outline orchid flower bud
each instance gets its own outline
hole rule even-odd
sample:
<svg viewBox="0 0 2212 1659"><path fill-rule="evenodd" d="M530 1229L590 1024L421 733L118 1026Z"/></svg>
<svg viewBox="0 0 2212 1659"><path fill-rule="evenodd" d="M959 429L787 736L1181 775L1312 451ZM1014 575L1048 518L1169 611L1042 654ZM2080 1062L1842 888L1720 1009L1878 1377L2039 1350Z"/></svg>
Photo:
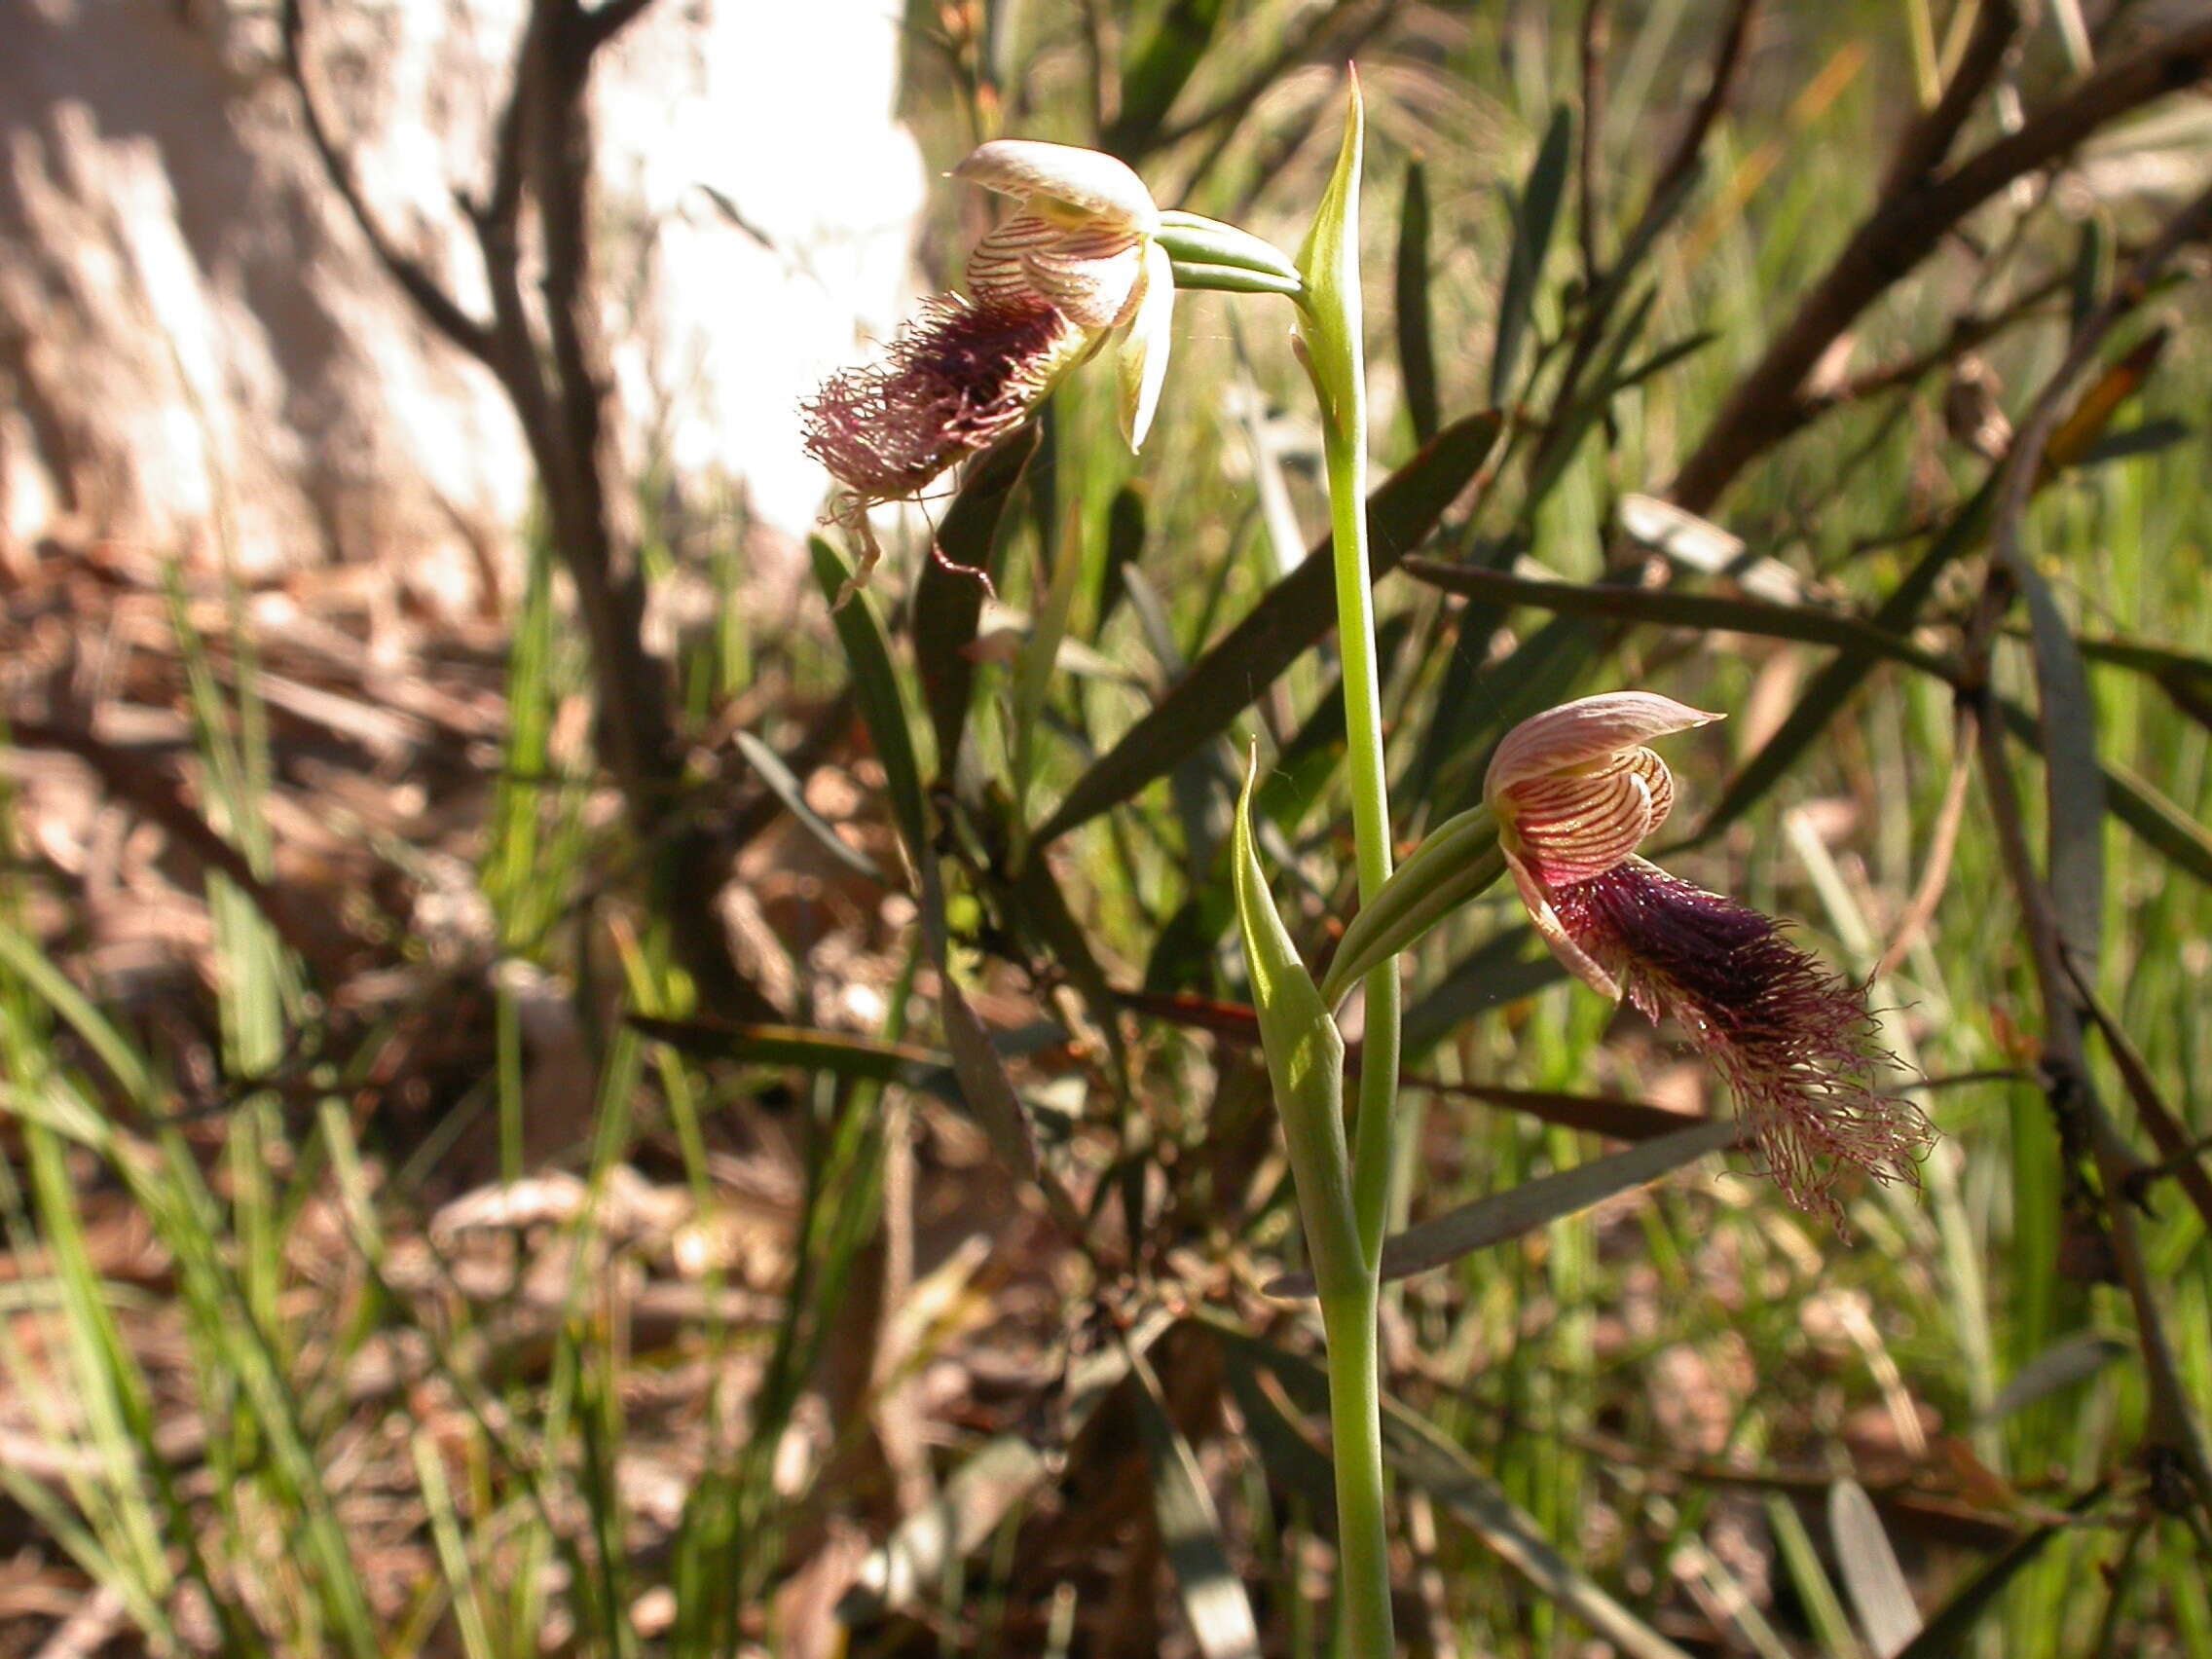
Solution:
<svg viewBox="0 0 2212 1659"><path fill-rule="evenodd" d="M1636 848L1664 822L1674 797L1674 778L1646 742L1720 719L1652 693L1621 692L1582 699L1525 719L1500 742L1486 777L1485 798L1496 818L1501 851L1537 930L1564 966L1606 997L1626 997L1653 1020L1672 1015L1731 1087L1770 1173L1798 1206L1841 1217L1827 1190L1839 1165L1853 1164L1883 1180L1916 1181L1915 1161L1935 1136L1919 1110L1883 1088L1895 1059L1882 1048L1862 993L1786 939L1775 920L1669 874L1636 855Z"/></svg>

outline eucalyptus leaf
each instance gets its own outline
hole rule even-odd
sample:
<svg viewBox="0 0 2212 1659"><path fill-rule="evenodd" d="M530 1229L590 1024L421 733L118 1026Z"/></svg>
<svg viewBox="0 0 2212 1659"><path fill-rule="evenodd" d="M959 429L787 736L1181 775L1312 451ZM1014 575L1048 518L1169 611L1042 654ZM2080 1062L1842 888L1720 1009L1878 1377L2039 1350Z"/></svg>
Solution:
<svg viewBox="0 0 2212 1659"><path fill-rule="evenodd" d="M867 591L852 592L841 607L835 603L851 576L851 569L839 553L825 540L815 536L810 545L816 579L832 607L832 620L852 674L856 697L884 773L892 810L910 858L918 865L931 857L924 795L904 701L884 633Z"/></svg>
<svg viewBox="0 0 2212 1659"><path fill-rule="evenodd" d="M1430 214L1424 166L1418 158L1408 162L1400 206L1394 290L1397 350L1404 399L1417 438L1423 443L1434 437L1441 424L1433 336L1429 261Z"/></svg>
<svg viewBox="0 0 2212 1659"><path fill-rule="evenodd" d="M1565 103L1557 105L1514 210L1514 238L1499 299L1490 380L1491 402L1501 406L1511 400L1514 377L1532 315L1534 300L1564 202L1571 152L1572 113Z"/></svg>

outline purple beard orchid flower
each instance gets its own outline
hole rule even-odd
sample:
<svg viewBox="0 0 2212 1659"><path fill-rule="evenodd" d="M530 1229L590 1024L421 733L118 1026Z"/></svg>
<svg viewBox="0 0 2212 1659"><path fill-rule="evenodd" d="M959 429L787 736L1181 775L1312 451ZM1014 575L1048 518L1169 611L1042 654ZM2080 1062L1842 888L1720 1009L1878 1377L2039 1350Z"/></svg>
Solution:
<svg viewBox="0 0 2212 1659"><path fill-rule="evenodd" d="M1626 997L1654 1021L1671 1014L1728 1083L1767 1169L1798 1207L1842 1219L1828 1189L1840 1165L1856 1165L1878 1179L1911 1181L1935 1132L1917 1109L1883 1088L1895 1059L1881 1047L1861 987L1853 986L1786 939L1774 919L1684 881L1637 857L1636 848L1665 821L1675 795L1672 775L1646 742L1720 719L1652 693L1618 692L1581 699L1522 721L1497 746L1484 785L1508 866L1536 929L1564 966L1604 996Z"/></svg>
<svg viewBox="0 0 2212 1659"><path fill-rule="evenodd" d="M1015 198L1020 208L977 244L967 265L968 295L947 294L926 301L920 317L902 326L880 361L830 376L802 409L805 449L846 491L831 517L861 534L867 564L875 562L864 516L873 505L913 497L961 460L987 448L1026 420L1066 372L1117 337L1123 428L1132 450L1140 446L1154 417L1166 362L1175 285L1171 261L1157 240L1160 212L1138 175L1113 156L1076 147L1011 138L983 144L952 175Z"/></svg>

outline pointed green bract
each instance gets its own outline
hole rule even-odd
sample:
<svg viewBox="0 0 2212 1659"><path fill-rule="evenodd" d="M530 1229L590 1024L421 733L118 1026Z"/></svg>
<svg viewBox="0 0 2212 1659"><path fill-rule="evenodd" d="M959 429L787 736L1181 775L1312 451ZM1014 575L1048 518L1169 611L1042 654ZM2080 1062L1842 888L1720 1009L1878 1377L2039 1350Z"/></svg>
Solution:
<svg viewBox="0 0 2212 1659"><path fill-rule="evenodd" d="M1364 447L1364 400L1356 393L1363 381L1361 297L1358 259L1358 184L1363 152L1363 107L1355 77L1348 86L1345 135L1337 164L1298 258L1298 268L1305 284L1302 330L1309 366L1335 434Z"/></svg>
<svg viewBox="0 0 2212 1659"><path fill-rule="evenodd" d="M1258 860L1250 828L1254 760L1240 794L1233 833L1232 859L1235 899L1266 1059L1283 1128L1316 1281L1325 1291L1340 1284L1355 1290L1367 1279L1353 1225L1347 1151L1343 1126L1344 1041L1276 910Z"/></svg>

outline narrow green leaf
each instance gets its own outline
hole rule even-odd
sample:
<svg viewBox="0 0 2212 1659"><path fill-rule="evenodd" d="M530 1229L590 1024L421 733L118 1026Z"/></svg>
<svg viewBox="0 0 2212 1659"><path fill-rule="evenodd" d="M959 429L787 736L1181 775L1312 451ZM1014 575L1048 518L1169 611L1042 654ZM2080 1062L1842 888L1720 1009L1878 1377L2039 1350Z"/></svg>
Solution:
<svg viewBox="0 0 2212 1659"><path fill-rule="evenodd" d="M1781 1555L1803 1606L1808 1624L1823 1659L1865 1659L1864 1651L1842 1606L1842 1603L1822 1563L1819 1552L1794 1502L1780 1492L1766 1493L1763 1506Z"/></svg>
<svg viewBox="0 0 2212 1659"><path fill-rule="evenodd" d="M1165 695L1083 775L1034 837L1040 847L1129 797L1218 736L1334 624L1331 543L1324 541L1177 680ZM1367 505L1374 573L1378 580L1431 533L1440 517L1480 469L1497 436L1499 418L1488 411L1454 423L1375 491Z"/></svg>
<svg viewBox="0 0 2212 1659"><path fill-rule="evenodd" d="M1981 1422L1995 1422L2093 1377L2106 1366L2135 1351L2132 1342L2110 1333L2091 1330L2075 1332L2048 1347L2015 1373L1979 1417Z"/></svg>
<svg viewBox="0 0 2212 1659"><path fill-rule="evenodd" d="M1433 337L1429 259L1430 214L1424 168L1419 159L1409 159L1401 201L1395 270L1395 313L1397 349L1404 399L1418 440L1424 443L1434 437L1441 424Z"/></svg>
<svg viewBox="0 0 2212 1659"><path fill-rule="evenodd" d="M1830 1486L1827 1516L1840 1572L1870 1651L1880 1659L1899 1652L1920 1633L1923 1624L1901 1567L1870 1498L1856 1482L1845 1478Z"/></svg>
<svg viewBox="0 0 2212 1659"><path fill-rule="evenodd" d="M1284 277L1241 268L1176 260L1170 262L1170 270L1177 289L1243 294L1267 294L1298 299L1305 293L1303 283L1296 277Z"/></svg>
<svg viewBox="0 0 2212 1659"><path fill-rule="evenodd" d="M2046 582L2029 558L2010 561L2011 572L2024 597L2029 616L2045 755L2048 884L2061 939L2083 972L2092 977L2101 948L2104 891L2103 838L2106 799L2097 753L2094 704L2083 656Z"/></svg>
<svg viewBox="0 0 2212 1659"><path fill-rule="evenodd" d="M1357 1286L1365 1277L1352 1210L1349 1161L1343 1119L1344 1041L1276 910L1258 861L1251 830L1251 780L1249 771L1232 830L1234 892L1262 1042L1304 1218L1308 1249L1317 1274Z"/></svg>
<svg viewBox="0 0 2212 1659"><path fill-rule="evenodd" d="M1429 834L1349 924L1324 977L1321 996L1332 1008L1373 970L1410 948L1434 926L1492 885L1505 870L1494 820L1487 808L1478 807L1450 819Z"/></svg>
<svg viewBox="0 0 2212 1659"><path fill-rule="evenodd" d="M1157 144L1162 122L1211 43L1224 9L1223 0L1169 0L1152 32L1127 59L1121 78L1120 114L1101 138L1102 147L1124 160L1137 160Z"/></svg>
<svg viewBox="0 0 2212 1659"><path fill-rule="evenodd" d="M1297 263L1272 243L1236 226L1179 209L1161 211L1156 240L1175 263L1269 277L1288 285L1285 291L1295 294L1303 288Z"/></svg>
<svg viewBox="0 0 2212 1659"><path fill-rule="evenodd" d="M1080 525L1071 523L1059 540L1058 556L1030 633L1019 657L1014 691L1011 784L1016 826L1026 823L1028 802L1039 762L1035 740L1069 620L1083 566Z"/></svg>
<svg viewBox="0 0 2212 1659"><path fill-rule="evenodd" d="M868 879L882 883L888 878L869 856L843 839L805 800L803 785L767 745L748 731L737 730L733 740L748 764L784 805L803 830L844 866Z"/></svg>
<svg viewBox="0 0 2212 1659"><path fill-rule="evenodd" d="M1734 1120L1704 1121L1619 1152L1524 1182L1417 1225L1385 1240L1380 1276L1385 1281L1403 1279L1435 1269L1589 1208L1631 1188L1647 1184L1701 1157L1738 1145L1744 1130ZM1310 1274L1284 1275L1266 1286L1268 1295L1302 1299L1315 1293Z"/></svg>
<svg viewBox="0 0 2212 1659"><path fill-rule="evenodd" d="M1534 301L1564 200L1571 150L1572 115L1565 103L1555 106L1551 121L1513 212L1515 235L1501 290L1490 380L1490 398L1495 406L1511 400L1514 375L1532 315Z"/></svg>
<svg viewBox="0 0 2212 1659"><path fill-rule="evenodd" d="M935 554L922 565L913 587L911 628L917 677L935 736L940 770L949 776L954 769L971 704L977 664L968 650L975 640L987 579L1000 571L1001 526L1014 492L1040 444L1041 425L1029 422L967 466L959 493L947 509L937 536Z"/></svg>
<svg viewBox="0 0 2212 1659"><path fill-rule="evenodd" d="M1207 1659L1258 1659L1261 1650L1258 1630L1244 1586L1231 1564L1219 1519L1194 1452L1170 1418L1159 1380L1145 1358L1132 1356L1134 1398L1148 1456L1156 1514L1180 1601L1200 1653Z"/></svg>
<svg viewBox="0 0 2212 1659"><path fill-rule="evenodd" d="M881 625L867 591L854 592L843 607L833 610L832 619L852 672L856 696L886 777L892 812L909 854L917 866L931 857L924 796L903 698ZM831 606L852 572L842 556L825 540L817 536L809 541L817 582Z"/></svg>

